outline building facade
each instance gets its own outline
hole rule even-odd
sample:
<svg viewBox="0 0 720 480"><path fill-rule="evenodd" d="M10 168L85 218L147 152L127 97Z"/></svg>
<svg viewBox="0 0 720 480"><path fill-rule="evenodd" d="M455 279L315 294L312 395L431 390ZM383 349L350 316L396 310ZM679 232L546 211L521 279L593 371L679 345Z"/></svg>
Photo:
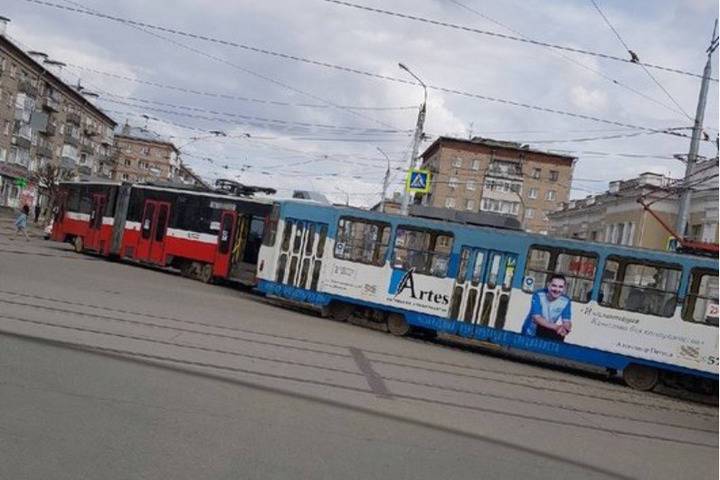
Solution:
<svg viewBox="0 0 720 480"><path fill-rule="evenodd" d="M25 52L7 38L5 31L7 20L0 20L0 205L16 208L26 204L31 206L38 202L45 204L35 174L47 164L52 164L75 176L109 176L109 165L113 142L113 133L116 123L74 88L66 84L52 72L46 55L39 52Z"/></svg>
<svg viewBox="0 0 720 480"><path fill-rule="evenodd" d="M119 181L138 182L167 182L182 181L181 168L178 149L170 142L163 139L154 133L139 127L131 127L126 123L120 132L115 134L115 144L112 173L112 178Z"/></svg>
<svg viewBox="0 0 720 480"><path fill-rule="evenodd" d="M672 188L683 184L678 180L654 173L644 173L634 179L610 182L608 190L604 193L564 203L561 209L550 214L552 234L560 236L662 250L666 250L671 234L662 223L671 228L675 227L678 209L678 196ZM696 164L695 170L698 174L698 181L692 181L693 188L686 236L693 240L718 243L718 201L717 160L711 160ZM637 202L640 197L663 222L655 218Z"/></svg>
<svg viewBox="0 0 720 480"><path fill-rule="evenodd" d="M540 233L549 233L548 214L569 199L575 157L549 153L530 149L527 145L481 138L474 138L470 140L447 137L439 137L422 155L422 167L432 172L430 192L421 198L421 204L428 206L476 212L484 211L517 217L525 230Z"/></svg>

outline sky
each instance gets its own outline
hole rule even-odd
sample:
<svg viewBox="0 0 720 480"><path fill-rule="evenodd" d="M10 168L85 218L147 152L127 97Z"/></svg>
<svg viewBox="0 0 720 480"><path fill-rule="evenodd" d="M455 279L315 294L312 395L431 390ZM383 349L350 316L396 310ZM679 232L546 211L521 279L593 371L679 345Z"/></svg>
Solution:
<svg viewBox="0 0 720 480"><path fill-rule="evenodd" d="M402 63L429 86L422 152L437 136L480 137L519 142L536 149L577 156L571 197L578 198L607 189L608 182L650 171L680 177L686 166L672 156L688 152L700 85L718 5L716 0L504 0L349 0L343 3L324 0L175 0L140 1L4 0L0 14L10 19L6 35L24 49L44 51L53 60L64 62L60 77L100 96L90 99L119 123L149 128L176 144L184 162L207 179L228 178L247 184L276 188L280 196L289 196L294 189L315 190L338 202L367 207L379 202L388 161L392 172L389 193L402 189L423 89L398 63ZM711 81L704 123L710 142L701 142L700 155L717 157L718 81ZM630 59L629 49L644 63L689 72L694 76L612 59L594 54ZM506 38L495 34L547 43L582 51L574 52ZM712 55L713 77L718 78L718 51Z"/></svg>

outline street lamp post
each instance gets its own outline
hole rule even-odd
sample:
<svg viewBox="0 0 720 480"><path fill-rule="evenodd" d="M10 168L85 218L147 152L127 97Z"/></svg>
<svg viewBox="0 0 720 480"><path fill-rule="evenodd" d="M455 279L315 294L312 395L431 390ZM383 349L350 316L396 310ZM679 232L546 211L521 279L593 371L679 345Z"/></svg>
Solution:
<svg viewBox="0 0 720 480"><path fill-rule="evenodd" d="M426 113L427 91L427 87L424 82L407 67L402 62L397 65L417 80L423 88L424 92L423 102L420 108L413 140L412 149L410 160L410 165L409 170L415 169L418 154L419 146L422 139L423 129ZM406 186L402 200L401 215L408 215L409 199L409 193Z"/></svg>

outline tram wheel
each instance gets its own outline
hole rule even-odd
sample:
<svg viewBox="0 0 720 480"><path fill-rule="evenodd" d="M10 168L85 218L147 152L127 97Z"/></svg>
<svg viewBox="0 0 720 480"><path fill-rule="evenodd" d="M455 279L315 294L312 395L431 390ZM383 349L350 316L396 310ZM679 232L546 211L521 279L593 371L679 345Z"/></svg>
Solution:
<svg viewBox="0 0 720 480"><path fill-rule="evenodd" d="M622 376L625 383L632 388L637 390L646 391L652 390L659 382L660 376L660 371L657 369L643 365L631 364L623 369Z"/></svg>
<svg viewBox="0 0 720 480"><path fill-rule="evenodd" d="M409 334L411 328L402 314L393 313L388 316L387 320L387 324L388 330L392 335L399 336L404 336Z"/></svg>
<svg viewBox="0 0 720 480"><path fill-rule="evenodd" d="M73 240L73 247L75 252L78 253L82 253L84 248L83 241L82 237L78 236L75 236Z"/></svg>
<svg viewBox="0 0 720 480"><path fill-rule="evenodd" d="M213 271L212 264L204 264L198 268L198 273L197 277L201 282L206 283L211 283L213 279Z"/></svg>
<svg viewBox="0 0 720 480"><path fill-rule="evenodd" d="M337 321L342 322L347 322L352 315L355 309L354 305L346 303L340 302L333 302L329 308L329 313L332 318Z"/></svg>

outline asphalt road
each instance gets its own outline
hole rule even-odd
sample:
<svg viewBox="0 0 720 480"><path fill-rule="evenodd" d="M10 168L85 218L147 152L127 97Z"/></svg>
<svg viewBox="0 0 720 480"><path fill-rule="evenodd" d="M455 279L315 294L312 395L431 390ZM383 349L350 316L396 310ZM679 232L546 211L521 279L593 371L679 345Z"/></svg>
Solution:
<svg viewBox="0 0 720 480"><path fill-rule="evenodd" d="M39 240L8 240L7 221L0 228L0 479L169 479L320 478L324 479L633 478L718 478L718 408L651 393L641 393L601 379L407 339L268 305L245 292L203 284L171 274L76 254L64 245Z"/></svg>

